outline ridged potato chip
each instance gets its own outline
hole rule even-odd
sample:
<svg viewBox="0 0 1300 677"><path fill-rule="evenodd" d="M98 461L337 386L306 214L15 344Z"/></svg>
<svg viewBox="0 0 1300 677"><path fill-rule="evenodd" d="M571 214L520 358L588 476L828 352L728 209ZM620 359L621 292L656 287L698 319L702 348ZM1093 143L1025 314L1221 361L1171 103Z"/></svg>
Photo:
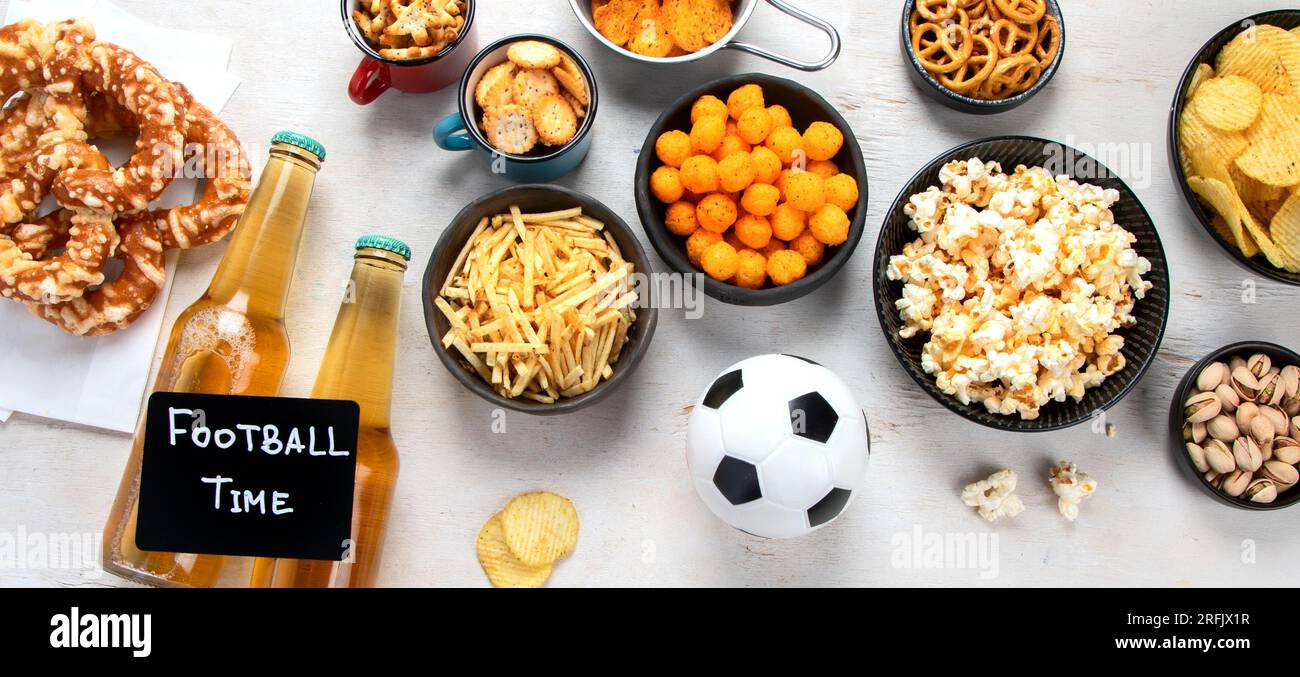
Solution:
<svg viewBox="0 0 1300 677"><path fill-rule="evenodd" d="M1248 256L1255 256L1249 253L1255 245L1245 235L1246 231L1244 221L1252 218L1231 185L1217 179L1194 176L1188 179L1189 187L1223 217L1227 227L1238 247Z"/></svg>
<svg viewBox="0 0 1300 677"><path fill-rule="evenodd" d="M1237 75L1228 75L1207 80L1198 89L1188 108L1201 116L1212 126L1227 131L1242 131L1254 124L1259 115L1263 100L1263 92L1254 82Z"/></svg>
<svg viewBox="0 0 1300 677"><path fill-rule="evenodd" d="M1300 272L1300 193L1292 193L1273 218L1270 225L1270 235L1279 248L1289 257L1291 266L1289 270L1293 272Z"/></svg>
<svg viewBox="0 0 1300 677"><path fill-rule="evenodd" d="M1228 75L1239 75L1254 82L1266 93L1287 94L1292 93L1291 78L1280 57L1258 39L1258 33L1248 30L1239 35L1221 51L1216 62L1216 72L1220 77Z"/></svg>
<svg viewBox="0 0 1300 677"><path fill-rule="evenodd" d="M1277 56L1288 73L1291 86L1291 93L1300 95L1300 38L1287 31L1275 26L1263 24L1256 27L1257 35L1257 41Z"/></svg>
<svg viewBox="0 0 1300 677"><path fill-rule="evenodd" d="M1185 110L1181 118L1179 144L1181 154L1187 165L1187 175L1213 178L1225 183L1230 183L1229 168L1235 161L1249 146L1249 142L1244 132L1233 132L1221 130L1211 126L1197 111Z"/></svg>
<svg viewBox="0 0 1300 677"><path fill-rule="evenodd" d="M1198 65L1189 84L1187 96L1189 100L1194 97L1201 84L1210 79L1215 77L1215 72L1213 67L1208 64L1203 63Z"/></svg>
<svg viewBox="0 0 1300 677"><path fill-rule="evenodd" d="M547 566L571 554L577 545L580 527L578 514L571 501L561 496L548 492L535 492L517 496L509 502L501 514L505 541L514 555L525 564L536 567Z"/></svg>
<svg viewBox="0 0 1300 677"><path fill-rule="evenodd" d="M1250 145L1243 154L1236 158L1237 167L1245 174L1268 185L1288 187L1300 184L1300 95L1280 95L1270 94L1265 96L1258 120L1246 133Z"/></svg>
<svg viewBox="0 0 1300 677"><path fill-rule="evenodd" d="M501 514L498 513L485 523L478 535L476 542L476 551L479 562L492 585L497 588L537 588L543 586L549 578L553 570L552 565L530 566L518 560L511 551L505 540Z"/></svg>

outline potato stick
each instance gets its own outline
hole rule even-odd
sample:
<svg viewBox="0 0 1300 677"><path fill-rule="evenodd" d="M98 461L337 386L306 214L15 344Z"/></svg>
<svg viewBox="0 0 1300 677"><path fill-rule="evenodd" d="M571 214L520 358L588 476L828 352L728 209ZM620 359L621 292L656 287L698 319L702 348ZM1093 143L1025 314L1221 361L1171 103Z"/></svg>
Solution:
<svg viewBox="0 0 1300 677"><path fill-rule="evenodd" d="M463 340L456 338L452 344L462 355L481 377L486 379L490 379L491 375L485 365Z"/></svg>
<svg viewBox="0 0 1300 677"><path fill-rule="evenodd" d="M544 395L540 395L533 393L524 393L524 397L538 402L544 404L552 404L558 401L556 397Z"/></svg>
<svg viewBox="0 0 1300 677"><path fill-rule="evenodd" d="M497 342L495 343L474 343L470 345L470 349L477 353L500 353L502 358L509 354L518 353L546 353L549 349L545 346L523 342L517 343Z"/></svg>
<svg viewBox="0 0 1300 677"><path fill-rule="evenodd" d="M448 281L444 283L442 293L446 293L447 289L451 286L451 276L456 274L466 262L474 243L488 224L488 218L481 219L475 230L471 234L466 241L466 245L462 249L457 258L449 270Z"/></svg>
<svg viewBox="0 0 1300 677"><path fill-rule="evenodd" d="M540 213L522 214L522 218L525 223L545 223L553 221L572 220L582 216L582 210L579 206L571 209L546 213Z"/></svg>
<svg viewBox="0 0 1300 677"><path fill-rule="evenodd" d="M434 300L435 305L444 315L448 320L452 327L464 330L469 329L464 321L444 298L440 297Z"/></svg>
<svg viewBox="0 0 1300 677"><path fill-rule="evenodd" d="M574 220L598 231L603 231L605 228L605 224L597 219L584 215L578 215Z"/></svg>
<svg viewBox="0 0 1300 677"><path fill-rule="evenodd" d="M526 231L521 211L517 206L512 205L510 208L510 214L517 236L521 241L526 237Z"/></svg>
<svg viewBox="0 0 1300 677"><path fill-rule="evenodd" d="M524 278L523 282L524 292L522 303L523 307L532 309L534 300L534 268L536 264L535 251L535 235L529 230L524 236Z"/></svg>

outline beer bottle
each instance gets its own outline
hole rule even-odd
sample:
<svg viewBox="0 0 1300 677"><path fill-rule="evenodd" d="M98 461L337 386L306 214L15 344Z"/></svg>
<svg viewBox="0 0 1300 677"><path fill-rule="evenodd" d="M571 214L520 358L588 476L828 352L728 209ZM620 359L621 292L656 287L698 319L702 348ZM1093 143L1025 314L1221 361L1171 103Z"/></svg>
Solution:
<svg viewBox="0 0 1300 677"><path fill-rule="evenodd" d="M367 236L358 240L353 272L313 390L312 398L356 401L360 408L351 539L339 549L344 561L257 559L250 585L254 587L373 587L376 582L387 521L399 469L398 453L390 431L390 406L403 276L411 255L409 246L384 236Z"/></svg>
<svg viewBox="0 0 1300 677"><path fill-rule="evenodd" d="M321 145L310 138L288 131L273 136L269 160L231 239L207 292L180 315L173 329L152 391L255 396L277 396L290 358L290 346L284 323L285 307L315 179L326 153ZM144 424L142 420L116 498L105 527L103 565L106 570L132 580L155 585L209 587L216 583L224 562L221 556L143 551L135 545Z"/></svg>

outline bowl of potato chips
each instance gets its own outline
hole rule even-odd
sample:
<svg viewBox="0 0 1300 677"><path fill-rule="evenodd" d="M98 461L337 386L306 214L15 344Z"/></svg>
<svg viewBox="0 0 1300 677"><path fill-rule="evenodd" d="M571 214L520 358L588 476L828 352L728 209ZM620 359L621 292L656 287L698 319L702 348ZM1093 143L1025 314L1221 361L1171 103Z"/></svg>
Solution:
<svg viewBox="0 0 1300 677"><path fill-rule="evenodd" d="M1259 274L1289 284L1300 286L1300 13L1296 9L1257 14L1225 28L1200 50L1180 82L1170 118L1169 143L1173 172L1195 216L1208 233L1242 265Z"/></svg>
<svg viewBox="0 0 1300 677"><path fill-rule="evenodd" d="M766 0L775 8L822 31L830 40L830 49L821 60L806 62L772 52L764 48L734 39L760 4L758 0L570 0L571 7L581 23L595 38L617 53L645 63L676 64L696 61L723 49L737 49L799 70L818 71L827 68L837 60L841 50L841 39L837 30L830 24L781 0Z"/></svg>

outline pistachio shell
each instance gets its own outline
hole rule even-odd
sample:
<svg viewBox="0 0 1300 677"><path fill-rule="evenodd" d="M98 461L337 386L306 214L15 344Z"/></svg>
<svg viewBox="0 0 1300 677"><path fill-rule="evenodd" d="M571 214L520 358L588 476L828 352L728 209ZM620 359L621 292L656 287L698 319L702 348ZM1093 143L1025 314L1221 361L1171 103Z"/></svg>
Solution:
<svg viewBox="0 0 1300 677"><path fill-rule="evenodd" d="M1250 484L1244 493L1244 498L1253 502L1263 504L1273 503L1277 498L1278 492L1275 483L1266 479L1260 479Z"/></svg>
<svg viewBox="0 0 1300 677"><path fill-rule="evenodd" d="M1234 413L1240 405L1241 401L1240 397L1230 385L1226 384L1221 384L1212 391L1219 397L1224 412L1230 414Z"/></svg>
<svg viewBox="0 0 1300 677"><path fill-rule="evenodd" d="M1221 400L1213 393L1198 393L1187 400L1185 411L1189 422L1196 423L1204 423L1219 415L1222 409Z"/></svg>
<svg viewBox="0 0 1300 677"><path fill-rule="evenodd" d="M1274 446L1273 455L1275 460L1293 465L1300 464L1300 442L1290 437L1277 437L1274 442Z"/></svg>
<svg viewBox="0 0 1300 677"><path fill-rule="evenodd" d="M1199 445L1207 439L1208 435L1206 424L1202 423L1191 423L1189 422L1184 425L1183 434L1184 441L1198 444Z"/></svg>
<svg viewBox="0 0 1300 677"><path fill-rule="evenodd" d="M1274 460L1266 463L1262 466L1261 473L1263 477L1268 479L1283 487L1289 487L1300 482L1300 470L1297 470L1293 465Z"/></svg>
<svg viewBox="0 0 1300 677"><path fill-rule="evenodd" d="M1235 464L1239 470L1252 473L1258 470L1263 463L1262 453L1258 445L1251 439L1247 437L1236 439L1233 446L1233 453Z"/></svg>
<svg viewBox="0 0 1300 677"><path fill-rule="evenodd" d="M1264 418L1270 422L1276 434L1280 434L1286 430L1288 423L1286 414L1282 410L1275 407L1267 406L1260 408L1260 417Z"/></svg>
<svg viewBox="0 0 1300 677"><path fill-rule="evenodd" d="M1272 360L1267 354L1259 353L1250 357L1247 361L1247 367L1250 372L1258 378L1269 372L1272 367Z"/></svg>
<svg viewBox="0 0 1300 677"><path fill-rule="evenodd" d="M1222 442L1218 440L1210 440L1203 446L1206 456L1206 460L1212 470L1220 474L1226 474L1231 472L1236 469L1236 463L1235 458L1231 450Z"/></svg>
<svg viewBox="0 0 1300 677"><path fill-rule="evenodd" d="M1210 471L1210 467L1206 458L1205 450L1197 444L1191 443L1187 443L1186 450L1188 455L1195 468L1200 472L1205 473Z"/></svg>
<svg viewBox="0 0 1300 677"><path fill-rule="evenodd" d="M1228 443L1232 442L1241 436L1240 429L1233 418L1225 414L1222 414L1205 424L1208 434L1215 439Z"/></svg>
<svg viewBox="0 0 1300 677"><path fill-rule="evenodd" d="M1241 430L1248 430L1253 419L1259 415L1259 407L1254 402L1243 401L1235 413L1236 422Z"/></svg>
<svg viewBox="0 0 1300 677"><path fill-rule="evenodd" d="M1248 432L1250 437L1255 443L1260 444L1270 441L1275 437L1276 432L1268 417L1262 415L1255 418L1252 422Z"/></svg>
<svg viewBox="0 0 1300 677"><path fill-rule="evenodd" d="M1209 364L1198 376L1197 381L1197 387L1204 392L1214 391L1218 386L1226 384L1231 373L1227 364L1220 362Z"/></svg>
<svg viewBox="0 0 1300 677"><path fill-rule="evenodd" d="M1238 393L1242 400L1254 400L1258 393L1260 385L1258 378L1252 372L1245 368L1238 368L1232 372L1231 383L1234 390Z"/></svg>
<svg viewBox="0 0 1300 677"><path fill-rule="evenodd" d="M1240 497L1244 494L1251 483L1253 475L1251 473L1240 470L1236 470L1226 476L1222 486L1222 490L1229 495L1235 497Z"/></svg>

